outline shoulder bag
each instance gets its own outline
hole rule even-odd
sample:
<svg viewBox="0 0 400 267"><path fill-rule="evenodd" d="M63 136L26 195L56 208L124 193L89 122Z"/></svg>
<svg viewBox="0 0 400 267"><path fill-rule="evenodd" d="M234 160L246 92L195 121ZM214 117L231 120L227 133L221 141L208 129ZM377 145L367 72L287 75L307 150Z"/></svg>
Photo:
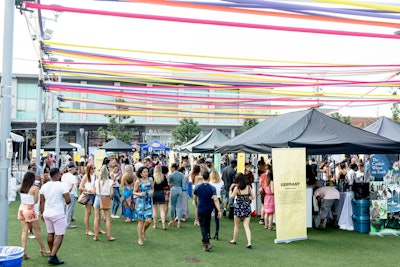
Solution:
<svg viewBox="0 0 400 267"><path fill-rule="evenodd" d="M81 193L77 200L78 202L79 203L83 205L86 205L90 197L90 195L86 193L85 192L84 190L82 193L81 191Z"/></svg>
<svg viewBox="0 0 400 267"><path fill-rule="evenodd" d="M101 185L101 180L99 180L99 184L100 200L100 209L104 210L108 210L111 209L111 199L109 195L107 196L105 196L101 195L101 190L100 183Z"/></svg>

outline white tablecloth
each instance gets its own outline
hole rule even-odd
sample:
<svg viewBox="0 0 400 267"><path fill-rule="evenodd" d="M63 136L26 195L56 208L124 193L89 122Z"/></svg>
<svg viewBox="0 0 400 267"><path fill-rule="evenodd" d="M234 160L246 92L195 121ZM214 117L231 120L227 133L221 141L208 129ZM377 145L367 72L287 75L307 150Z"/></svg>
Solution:
<svg viewBox="0 0 400 267"><path fill-rule="evenodd" d="M339 218L338 223L340 229L345 230L353 231L354 229L352 217L353 212L352 205L352 200L354 197L354 192L350 191L352 192L341 192L340 195L340 200L339 204L338 213Z"/></svg>

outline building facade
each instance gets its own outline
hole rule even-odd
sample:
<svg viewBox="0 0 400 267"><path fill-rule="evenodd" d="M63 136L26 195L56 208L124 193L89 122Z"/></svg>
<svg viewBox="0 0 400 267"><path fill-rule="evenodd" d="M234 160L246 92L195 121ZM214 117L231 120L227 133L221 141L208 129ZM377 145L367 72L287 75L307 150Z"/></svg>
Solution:
<svg viewBox="0 0 400 267"><path fill-rule="evenodd" d="M38 84L38 75L13 75L12 98L11 123L12 131L25 137L27 140L24 150L24 157L26 157L26 152L36 148L36 127L37 113L39 109L38 100L38 93L41 88ZM99 127L106 127L109 121L107 117L103 115L85 114L73 114L60 112L60 124L61 136L70 143L76 143L82 146L87 152L89 147L100 147L111 137L103 135L98 131ZM114 97L97 94L90 94L83 92L62 92L58 95L44 90L42 97L43 100L41 105L42 113L42 147L47 143L56 137L56 128L58 117L58 107L80 109L104 109L104 105L93 103L83 103L67 101L59 101L59 96L72 98L105 101L115 101ZM155 139L168 146L172 146L174 142L171 132L175 127L179 125L179 118L161 118L151 116L147 117L132 117L136 123L126 126L132 130L132 143L148 143ZM211 129L217 128L229 137L233 137L242 131L243 120L239 119L225 119L199 118L201 119L193 119L198 122L203 132L208 133ZM61 82L88 85L98 85L119 86L124 85L119 82L89 79L85 80L73 77L63 77ZM177 89L177 94L186 94L185 89ZM207 108L213 108L218 109L217 106L207 106ZM147 105L151 105L151 101L148 101ZM151 84L148 89L151 90Z"/></svg>

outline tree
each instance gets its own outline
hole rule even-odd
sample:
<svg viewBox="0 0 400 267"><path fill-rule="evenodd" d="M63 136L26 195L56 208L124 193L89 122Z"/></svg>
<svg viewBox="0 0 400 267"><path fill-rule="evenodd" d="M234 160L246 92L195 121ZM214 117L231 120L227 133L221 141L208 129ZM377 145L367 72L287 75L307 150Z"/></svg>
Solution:
<svg viewBox="0 0 400 267"><path fill-rule="evenodd" d="M342 116L340 113L336 112L336 113L331 114L331 116L333 119L337 119L335 120L341 121L349 125L351 125L351 123L350 116Z"/></svg>
<svg viewBox="0 0 400 267"><path fill-rule="evenodd" d="M188 119L184 118L178 122L181 124L175 128L172 132L175 141L174 143L175 145L179 145L183 144L187 142L193 138L201 131L201 127L197 124L199 123L195 121L192 118Z"/></svg>
<svg viewBox="0 0 400 267"><path fill-rule="evenodd" d="M252 128L258 124L259 122L258 120L254 119L245 119L242 127L244 131L246 131Z"/></svg>
<svg viewBox="0 0 400 267"><path fill-rule="evenodd" d="M394 122L399 123L400 110L399 103L397 102L395 103L393 103L391 108L393 120ZM396 96L398 95L397 92L398 88L397 88L392 91L392 95Z"/></svg>
<svg viewBox="0 0 400 267"><path fill-rule="evenodd" d="M99 126L98 131L107 136L114 137L115 137L126 143L128 143L132 141L132 132L127 126L127 124L133 124L135 123L134 119L130 119L130 116L105 115L104 116L108 118L109 118L109 124L105 127L107 128L100 127ZM118 104L115 108L120 111L126 109L128 109L124 106L118 106ZM125 102L125 100L123 99L117 99L114 101L119 102Z"/></svg>

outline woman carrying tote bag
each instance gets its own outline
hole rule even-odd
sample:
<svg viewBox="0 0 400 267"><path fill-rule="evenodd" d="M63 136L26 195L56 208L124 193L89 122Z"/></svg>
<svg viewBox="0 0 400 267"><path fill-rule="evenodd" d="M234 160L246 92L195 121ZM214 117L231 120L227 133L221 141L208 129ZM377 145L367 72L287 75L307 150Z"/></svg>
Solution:
<svg viewBox="0 0 400 267"><path fill-rule="evenodd" d="M93 239L97 242L100 226L100 209L103 210L106 221L106 230L108 238L108 241L112 241L117 240L111 236L111 220L110 215L111 203L111 199L113 196L113 180L109 179L109 175L107 167L103 166L100 171L100 177L96 180L95 184L95 188L96 196L94 205L95 213L94 224L94 228L95 234Z"/></svg>

